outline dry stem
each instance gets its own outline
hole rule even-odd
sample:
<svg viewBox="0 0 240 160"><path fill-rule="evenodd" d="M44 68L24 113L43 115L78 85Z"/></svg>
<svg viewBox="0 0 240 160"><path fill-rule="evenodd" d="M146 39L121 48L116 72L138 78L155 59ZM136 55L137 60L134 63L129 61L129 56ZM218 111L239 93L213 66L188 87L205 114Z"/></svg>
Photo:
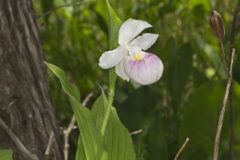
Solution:
<svg viewBox="0 0 240 160"><path fill-rule="evenodd" d="M132 136L135 135L142 133L143 130L141 129L134 131L130 133Z"/></svg>
<svg viewBox="0 0 240 160"><path fill-rule="evenodd" d="M214 155L213 159L216 160L218 160L219 150L219 145L221 133L222 128L223 124L224 117L226 108L226 105L228 100L230 88L232 81L232 71L233 63L234 59L235 49L233 49L231 55L232 53L231 59L230 66L228 74L229 76L228 75L228 80L224 96L223 103L220 114L218 122L217 130L215 138L214 149Z"/></svg>
<svg viewBox="0 0 240 160"><path fill-rule="evenodd" d="M181 147L178 151L175 157L174 156L174 160L177 160L182 152L189 141L189 140L188 136L185 141Z"/></svg>
<svg viewBox="0 0 240 160"><path fill-rule="evenodd" d="M50 155L51 151L52 143L53 145L54 132L52 131L50 135L50 136L47 146L46 150L44 154L44 156L48 157Z"/></svg>

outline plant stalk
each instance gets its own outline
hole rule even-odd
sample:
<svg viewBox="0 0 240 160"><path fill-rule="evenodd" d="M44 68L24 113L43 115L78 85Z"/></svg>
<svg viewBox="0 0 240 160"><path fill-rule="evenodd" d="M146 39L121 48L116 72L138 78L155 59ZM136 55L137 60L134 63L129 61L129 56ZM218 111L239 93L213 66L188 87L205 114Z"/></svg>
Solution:
<svg viewBox="0 0 240 160"><path fill-rule="evenodd" d="M232 71L233 63L234 59L235 49L233 49L231 54L232 54L230 66L229 71L229 75L227 85L225 91L223 102L221 109L221 111L219 117L217 129L215 138L214 149L214 153L213 160L218 160L219 154L219 146L221 134L223 124L227 103L229 96L230 89L232 81Z"/></svg>
<svg viewBox="0 0 240 160"><path fill-rule="evenodd" d="M114 69L111 69L109 72L109 84L108 99L107 106L105 114L103 121L103 123L101 127L101 134L102 136L106 133L105 132L109 118L110 117L111 109L113 101L115 88L116 76L115 72L114 74Z"/></svg>

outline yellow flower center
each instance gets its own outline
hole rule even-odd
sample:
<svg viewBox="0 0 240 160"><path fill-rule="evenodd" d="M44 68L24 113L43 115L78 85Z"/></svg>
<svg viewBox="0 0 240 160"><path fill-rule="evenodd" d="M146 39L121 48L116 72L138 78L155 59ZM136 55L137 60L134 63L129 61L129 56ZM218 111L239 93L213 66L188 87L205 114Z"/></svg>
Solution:
<svg viewBox="0 0 240 160"><path fill-rule="evenodd" d="M136 53L134 57L135 60L138 61L142 59L142 54L140 53Z"/></svg>

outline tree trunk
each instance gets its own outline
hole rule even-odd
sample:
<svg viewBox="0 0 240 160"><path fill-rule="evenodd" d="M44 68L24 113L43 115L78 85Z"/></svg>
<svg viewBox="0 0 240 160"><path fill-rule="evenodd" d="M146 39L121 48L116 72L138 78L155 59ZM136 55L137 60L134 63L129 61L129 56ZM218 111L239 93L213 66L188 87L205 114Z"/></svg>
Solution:
<svg viewBox="0 0 240 160"><path fill-rule="evenodd" d="M46 150L50 135L53 131L54 135L51 147L51 160L59 160L63 159L61 147L59 130L55 120L53 108L50 102L46 72L46 68L43 63L44 58L39 37L39 33L31 0L0 0L0 117L8 126L28 150L37 156L39 160L43 160L45 150ZM11 137L7 134L6 130L0 127L0 148L11 148L14 152L14 160L27 160L26 155L19 150Z"/></svg>

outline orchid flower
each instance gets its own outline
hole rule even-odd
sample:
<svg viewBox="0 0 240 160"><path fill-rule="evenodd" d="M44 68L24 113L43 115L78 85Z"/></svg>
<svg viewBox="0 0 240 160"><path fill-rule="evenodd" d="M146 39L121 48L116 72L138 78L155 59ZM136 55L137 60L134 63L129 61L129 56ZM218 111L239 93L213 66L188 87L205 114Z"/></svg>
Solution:
<svg viewBox="0 0 240 160"><path fill-rule="evenodd" d="M128 19L128 20L124 22L121 26L119 31L118 42L119 46L115 49L110 51L107 51L103 53L99 60L99 66L104 69L108 69L114 67L115 67L115 73L124 80L130 80L137 83L142 85L146 85L151 84L157 81L161 78L163 70L163 65L161 60L155 55L151 53L145 52L145 50L149 49L156 41L158 37L158 34L154 34L146 33L140 36L138 36L144 29L152 27L149 23L145 21L132 19Z"/></svg>

